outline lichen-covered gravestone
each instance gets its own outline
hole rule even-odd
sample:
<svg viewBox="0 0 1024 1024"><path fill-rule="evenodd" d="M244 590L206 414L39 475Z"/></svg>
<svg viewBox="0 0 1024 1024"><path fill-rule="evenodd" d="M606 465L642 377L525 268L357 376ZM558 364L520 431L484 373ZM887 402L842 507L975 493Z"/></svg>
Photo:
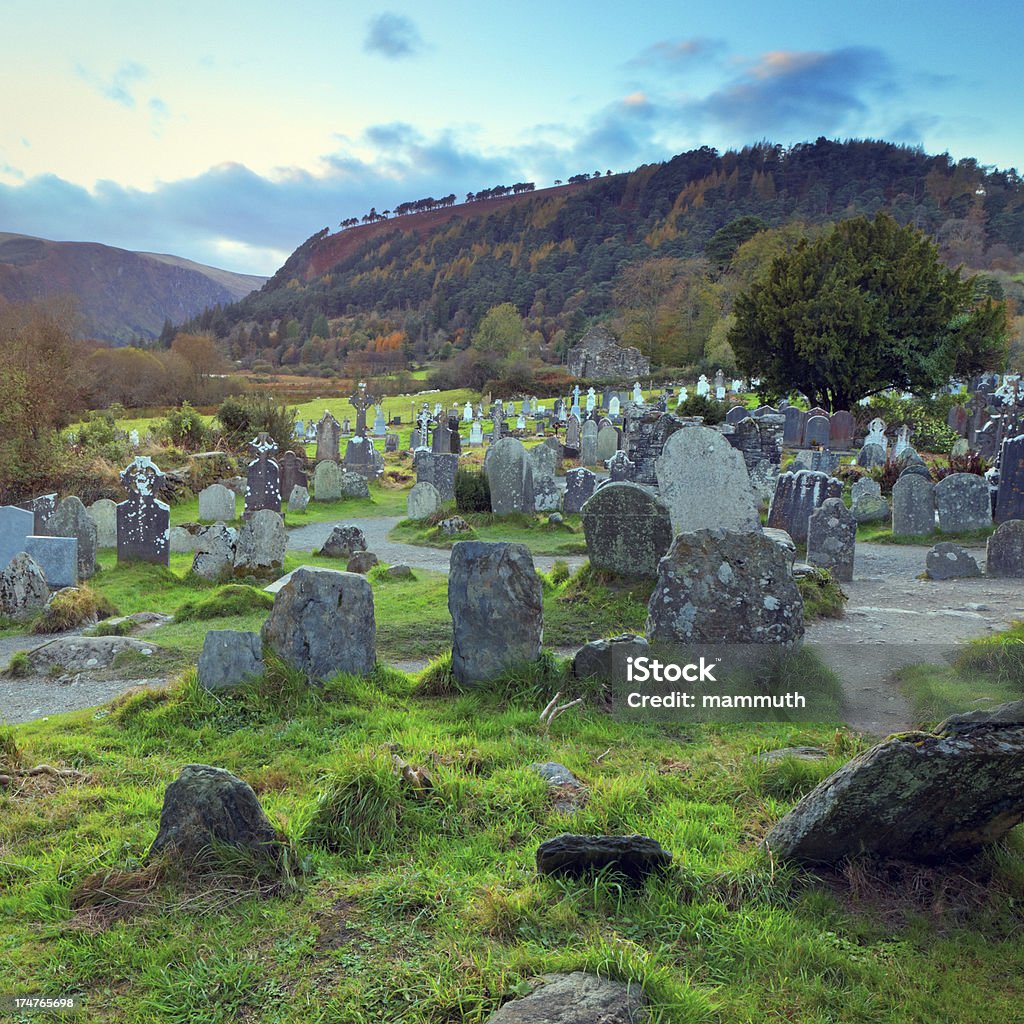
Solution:
<svg viewBox="0 0 1024 1024"><path fill-rule="evenodd" d="M576 513L580 512L584 504L594 493L598 479L595 473L584 467L578 467L568 470L565 475L566 487L563 503L563 511L567 513Z"/></svg>
<svg viewBox="0 0 1024 1024"><path fill-rule="evenodd" d="M517 666L536 660L540 654L543 631L543 596L541 582L528 549L521 544L460 541L452 547L448 589L448 604L453 623L452 672L461 685L482 684Z"/></svg>
<svg viewBox="0 0 1024 1024"><path fill-rule="evenodd" d="M868 477L863 477L854 482L851 488L851 514L858 523L862 523L889 520L891 514L888 501L882 497L880 483Z"/></svg>
<svg viewBox="0 0 1024 1024"><path fill-rule="evenodd" d="M1001 444L999 458L999 480L995 510L995 522L1000 523L1012 520L1024 519L1024 434L1003 440Z"/></svg>
<svg viewBox="0 0 1024 1024"><path fill-rule="evenodd" d="M374 604L372 589L368 581L358 574L302 566L293 573L288 581L277 593L272 610L262 629L262 641L284 660L314 680L321 680L340 672L361 675L372 673L376 661Z"/></svg>
<svg viewBox="0 0 1024 1024"><path fill-rule="evenodd" d="M335 462L328 460L317 462L313 477L313 500L321 502L336 501L341 498L341 471Z"/></svg>
<svg viewBox="0 0 1024 1024"><path fill-rule="evenodd" d="M655 577L659 562L671 546L673 534L670 510L665 502L651 490L639 484L624 482L603 484L582 507L581 515L590 563L592 567L628 576Z"/></svg>
<svg viewBox="0 0 1024 1024"><path fill-rule="evenodd" d="M688 426L672 434L665 443L655 468L660 493L669 508L673 529L677 533L714 528L745 532L760 532L760 521L754 494L742 455L717 431L701 426Z"/></svg>
<svg viewBox="0 0 1024 1024"><path fill-rule="evenodd" d="M1024 520L1010 520L999 525L987 541L986 556L986 575L999 577L1024 578Z"/></svg>
<svg viewBox="0 0 1024 1024"><path fill-rule="evenodd" d="M525 448L519 440L514 438L503 438L489 448L485 460L485 468L490 488L492 512L497 515L505 515L515 512L533 512L532 481L532 468L527 459Z"/></svg>
<svg viewBox="0 0 1024 1024"><path fill-rule="evenodd" d="M842 492L842 483L825 473L808 470L800 470L795 473L784 473L779 476L769 510L767 526L785 530L796 543L806 543L809 519L812 512L830 498L838 498Z"/></svg>
<svg viewBox="0 0 1024 1024"><path fill-rule="evenodd" d="M407 517L416 520L427 519L438 511L442 505L441 494L434 485L426 481L422 481L417 483L411 488L407 498Z"/></svg>
<svg viewBox="0 0 1024 1024"><path fill-rule="evenodd" d="M930 549L926 556L926 575L928 579L941 580L977 577L981 576L981 571L975 559L964 548L949 542L941 542Z"/></svg>
<svg viewBox="0 0 1024 1024"><path fill-rule="evenodd" d="M206 522L230 522L236 518L236 495L230 488L218 483L213 483L199 492L199 520Z"/></svg>
<svg viewBox="0 0 1024 1024"><path fill-rule="evenodd" d="M792 644L803 636L803 602L781 548L761 533L715 530L703 530L679 535L659 565L657 580L649 602L646 636L653 643Z"/></svg>
<svg viewBox="0 0 1024 1024"><path fill-rule="evenodd" d="M940 531L948 533L989 528L992 523L992 508L989 483L984 477L968 473L954 473L944 478L936 485L933 493Z"/></svg>
<svg viewBox="0 0 1024 1024"><path fill-rule="evenodd" d="M599 431L597 423L592 420L587 420L582 426L580 445L580 460L583 465L595 465L598 460L598 437Z"/></svg>
<svg viewBox="0 0 1024 1024"><path fill-rule="evenodd" d="M247 469L247 481L244 499L245 516L249 516L260 510L270 510L280 515L281 506L280 466L273 456L278 452L278 445L268 433L262 432L248 444L252 456Z"/></svg>
<svg viewBox="0 0 1024 1024"><path fill-rule="evenodd" d="M269 509L260 509L250 516L239 531L235 550L234 571L235 576L255 575L261 577L269 577L278 574L283 566L286 547L287 535L283 520L279 513Z"/></svg>
<svg viewBox="0 0 1024 1024"><path fill-rule="evenodd" d="M892 496L892 532L896 535L925 536L933 532L935 528L935 505L933 493L935 485L923 477L915 474L899 477L893 487Z"/></svg>
<svg viewBox="0 0 1024 1024"><path fill-rule="evenodd" d="M443 502L454 501L454 484L459 462L459 454L435 454L426 450L419 450L414 455L413 466L417 476L417 482L429 482L439 491Z"/></svg>
<svg viewBox="0 0 1024 1024"><path fill-rule="evenodd" d="M333 415L326 411L316 427L316 462L331 461L337 463L340 459L340 450L341 428L339 423Z"/></svg>
<svg viewBox="0 0 1024 1024"><path fill-rule="evenodd" d="M223 581L232 575L238 536L238 532L235 528L226 526L222 521L202 528L195 536L195 554L191 570L198 576L211 581Z"/></svg>
<svg viewBox="0 0 1024 1024"><path fill-rule="evenodd" d="M88 507L87 511L95 524L97 529L97 548L107 549L116 548L117 533L116 528L116 503L110 499L101 498Z"/></svg>
<svg viewBox="0 0 1024 1024"><path fill-rule="evenodd" d="M840 497L827 500L810 515L808 523L807 548L807 561L810 565L828 570L834 578L840 581L852 581L853 575L857 522Z"/></svg>
<svg viewBox="0 0 1024 1024"><path fill-rule="evenodd" d="M303 512L307 509L310 499L309 491L306 486L295 485L289 494L288 499L288 511L298 513Z"/></svg>
<svg viewBox="0 0 1024 1024"><path fill-rule="evenodd" d="M561 508L562 494L555 476L558 457L554 451L545 445L537 445L526 451L533 488L533 504L531 508L525 508L524 511L553 512Z"/></svg>
<svg viewBox="0 0 1024 1024"><path fill-rule="evenodd" d="M47 535L53 537L73 537L77 540L78 576L81 580L90 578L96 572L97 538L97 527L79 498L75 496L69 496L62 500L57 509L47 522L46 527Z"/></svg>
<svg viewBox="0 0 1024 1024"><path fill-rule="evenodd" d="M148 456L138 456L121 474L122 483L129 492L128 499L117 506L117 561L141 560L165 565L169 565L169 506L154 497L164 481L164 475Z"/></svg>

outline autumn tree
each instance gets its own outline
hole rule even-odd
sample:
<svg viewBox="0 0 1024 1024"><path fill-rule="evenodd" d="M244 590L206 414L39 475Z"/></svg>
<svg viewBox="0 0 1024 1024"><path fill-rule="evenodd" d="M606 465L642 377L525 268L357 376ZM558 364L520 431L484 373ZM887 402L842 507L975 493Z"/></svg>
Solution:
<svg viewBox="0 0 1024 1024"><path fill-rule="evenodd" d="M613 300L622 311L626 321L625 337L651 358L653 365L658 337L658 325L680 272L680 261L669 257L655 257L646 260L630 263L619 273L613 288Z"/></svg>
<svg viewBox="0 0 1024 1024"><path fill-rule="evenodd" d="M952 376L1003 364L1007 334L1006 310L1001 302L974 299L974 282L943 266L933 243L925 235L880 213L872 220L861 217L838 223L814 242L802 241L790 252L774 259L767 275L735 298L735 322L727 337L742 372L760 378L763 396L776 397L797 388L814 404L835 410L849 408L859 399L890 387L922 393L939 387Z"/></svg>

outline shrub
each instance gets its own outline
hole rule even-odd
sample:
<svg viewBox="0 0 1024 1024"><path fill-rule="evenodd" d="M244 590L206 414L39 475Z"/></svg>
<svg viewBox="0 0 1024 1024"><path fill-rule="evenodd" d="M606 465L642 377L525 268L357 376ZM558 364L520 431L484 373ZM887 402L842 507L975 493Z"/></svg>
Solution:
<svg viewBox="0 0 1024 1024"><path fill-rule="evenodd" d="M200 415L186 400L180 408L171 410L157 428L157 432L172 444L177 445L189 451L198 451L208 447L212 435L210 429L203 421Z"/></svg>
<svg viewBox="0 0 1024 1024"><path fill-rule="evenodd" d="M983 476L990 467L990 461L978 452L970 451L962 455L950 456L946 467L936 466L931 467L933 475L938 481L949 475L960 473L968 473Z"/></svg>
<svg viewBox="0 0 1024 1024"><path fill-rule="evenodd" d="M263 393L227 397L219 408L217 414L229 444L234 448L241 448L261 432L267 432L283 451L292 444L297 410L281 404L271 395Z"/></svg>
<svg viewBox="0 0 1024 1024"><path fill-rule="evenodd" d="M491 498L489 482L485 472L466 469L459 469L456 473L454 485L456 508L460 513L491 512Z"/></svg>
<svg viewBox="0 0 1024 1024"><path fill-rule="evenodd" d="M725 404L709 397L693 394L677 405L676 414L682 416L702 416L705 424L712 426L724 422L726 414L728 410Z"/></svg>
<svg viewBox="0 0 1024 1024"><path fill-rule="evenodd" d="M838 618L843 617L848 596L827 570L817 568L797 579L797 585L804 603L804 621L812 621L819 618Z"/></svg>

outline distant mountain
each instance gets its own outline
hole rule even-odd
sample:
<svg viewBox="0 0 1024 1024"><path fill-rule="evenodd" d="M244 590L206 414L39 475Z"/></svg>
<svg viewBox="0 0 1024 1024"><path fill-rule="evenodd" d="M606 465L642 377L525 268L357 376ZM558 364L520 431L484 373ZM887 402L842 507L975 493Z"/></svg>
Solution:
<svg viewBox="0 0 1024 1024"><path fill-rule="evenodd" d="M170 255L129 251L96 243L52 241L24 235L0 232L0 300L19 302L69 294L78 300L82 336L120 343L159 336L166 320L180 324L208 307L231 304L264 284L267 278L229 272Z"/></svg>

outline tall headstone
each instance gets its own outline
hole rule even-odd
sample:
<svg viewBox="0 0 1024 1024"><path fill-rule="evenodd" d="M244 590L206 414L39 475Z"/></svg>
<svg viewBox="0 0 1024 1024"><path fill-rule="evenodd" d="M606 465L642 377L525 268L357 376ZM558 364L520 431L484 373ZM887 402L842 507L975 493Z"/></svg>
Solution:
<svg viewBox="0 0 1024 1024"><path fill-rule="evenodd" d="M274 458L278 451L278 446L272 437L266 432L261 432L248 445L252 457L248 465L244 510L244 515L248 516L257 511L267 509L280 514L281 502L280 466Z"/></svg>
<svg viewBox="0 0 1024 1024"><path fill-rule="evenodd" d="M603 484L584 504L581 513L589 560L592 567L607 570L620 575L652 577L657 574L658 563L670 547L673 534L670 510L665 501L645 486L624 482Z"/></svg>
<svg viewBox="0 0 1024 1024"><path fill-rule="evenodd" d="M561 507L562 494L557 482L555 474L559 459L557 453L545 445L537 445L527 450L526 455L532 477L533 489L533 511L544 512L556 511Z"/></svg>
<svg viewBox="0 0 1024 1024"><path fill-rule="evenodd" d="M932 533L935 529L935 521L934 484L920 475L912 474L901 476L894 485L892 492L892 532L896 535L923 536Z"/></svg>
<svg viewBox="0 0 1024 1024"><path fill-rule="evenodd" d="M293 489L297 486L307 488L309 483L303 460L298 457L294 451L286 450L279 459L280 485L280 493L283 499L291 495Z"/></svg>
<svg viewBox="0 0 1024 1024"><path fill-rule="evenodd" d="M316 463L327 460L335 462L340 462L340 450L341 426L333 415L326 410L316 428L317 433L316 448Z"/></svg>
<svg viewBox="0 0 1024 1024"><path fill-rule="evenodd" d="M804 433L804 444L809 447L814 446L827 447L829 443L830 431L830 421L828 416L817 415L809 417L806 423Z"/></svg>
<svg viewBox="0 0 1024 1024"><path fill-rule="evenodd" d="M797 447L803 444L805 425L808 417L806 412L794 406L790 406L785 409L783 414L785 419L784 432L784 443L790 447Z"/></svg>
<svg viewBox="0 0 1024 1024"><path fill-rule="evenodd" d="M1004 439L1000 447L999 458L999 480L995 508L995 522L1001 523L1017 519L1024 519L1024 434Z"/></svg>
<svg viewBox="0 0 1024 1024"><path fill-rule="evenodd" d="M455 454L435 454L421 449L414 454L413 466L417 476L417 482L425 481L431 483L439 492L443 501L448 502L454 500L455 477L460 457Z"/></svg>
<svg viewBox="0 0 1024 1024"><path fill-rule="evenodd" d="M170 552L169 535L169 506L155 498L164 481L164 475L148 456L137 456L121 475L121 481L128 493L128 499L117 506L117 562L139 560L168 565Z"/></svg>
<svg viewBox="0 0 1024 1024"><path fill-rule="evenodd" d="M520 440L508 437L492 445L487 454L485 467L490 487L492 513L499 515L506 515L515 512L533 512L532 490L532 470L528 462L525 449Z"/></svg>
<svg viewBox="0 0 1024 1024"><path fill-rule="evenodd" d="M880 418L876 417L871 420L868 425L868 431L864 442L864 446L873 445L877 445L881 447L884 455L888 450L888 443L885 432L886 430L886 422Z"/></svg>
<svg viewBox="0 0 1024 1024"><path fill-rule="evenodd" d="M795 543L805 543L807 539L808 524L811 513L829 499L841 497L843 484L824 473L801 470L796 473L787 472L779 476L769 510L768 527L786 530Z"/></svg>
<svg viewBox="0 0 1024 1024"><path fill-rule="evenodd" d="M0 506L0 570L6 567L15 555L25 551L25 539L34 534L34 516L32 512L16 506Z"/></svg>
<svg viewBox="0 0 1024 1024"><path fill-rule="evenodd" d="M573 414L570 414L567 421L565 436L565 447L576 452L580 452L581 442L581 427L579 418Z"/></svg>
<svg viewBox="0 0 1024 1024"><path fill-rule="evenodd" d="M64 498L45 526L47 535L53 537L73 537L77 540L78 575L79 579L88 579L95 573L98 543L96 526L80 499L74 495Z"/></svg>
<svg viewBox="0 0 1024 1024"><path fill-rule="evenodd" d="M373 435L376 437L384 437L387 432L387 423L382 406L378 405L375 410L375 417L373 427Z"/></svg>
<svg viewBox="0 0 1024 1024"><path fill-rule="evenodd" d="M830 446L835 449L843 451L848 450L852 447L856 428L856 420L848 410L841 410L834 413L830 418Z"/></svg>
<svg viewBox="0 0 1024 1024"><path fill-rule="evenodd" d="M992 507L989 483L983 477L968 473L954 473L945 477L934 487L934 497L940 531L947 533L986 529L992 525Z"/></svg>
<svg viewBox="0 0 1024 1024"><path fill-rule="evenodd" d="M434 428L431 440L431 451L435 454L446 454L451 452L451 432L446 425L439 423Z"/></svg>
<svg viewBox="0 0 1024 1024"><path fill-rule="evenodd" d="M834 578L840 581L849 581L853 579L853 572L857 523L841 498L829 498L809 516L807 540L807 561L810 565L828 570Z"/></svg>
<svg viewBox="0 0 1024 1024"><path fill-rule="evenodd" d="M595 465L598 461L598 424L592 420L588 420L582 427L580 447L580 460L583 465Z"/></svg>
<svg viewBox="0 0 1024 1024"><path fill-rule="evenodd" d="M99 548L106 549L116 548L116 503L110 499L101 498L88 507L88 512L97 528L97 544Z"/></svg>
<svg viewBox="0 0 1024 1024"><path fill-rule="evenodd" d="M369 481L377 478L383 474L384 466L383 456L376 449L371 439L365 435L365 429L363 434L356 433L347 443L343 467L348 472L357 474Z"/></svg>
<svg viewBox="0 0 1024 1024"><path fill-rule="evenodd" d="M618 432L614 426L608 424L600 427L598 431L596 461L601 464L606 464L614 455L618 449L619 437Z"/></svg>
<svg viewBox="0 0 1024 1024"><path fill-rule="evenodd" d="M469 442L469 446L479 446L483 444L483 434L482 423L478 420L474 420L471 425L470 429Z"/></svg>
<svg viewBox="0 0 1024 1024"><path fill-rule="evenodd" d="M567 513L579 513L585 503L593 494L597 485L598 477L590 470L583 467L579 467L568 470L565 475L566 487L563 503L563 511Z"/></svg>
<svg viewBox="0 0 1024 1024"><path fill-rule="evenodd" d="M683 427L669 437L655 465L660 494L669 507L674 531L678 533L714 528L738 531L760 531L760 521L753 492L743 458L718 431L702 426Z"/></svg>

